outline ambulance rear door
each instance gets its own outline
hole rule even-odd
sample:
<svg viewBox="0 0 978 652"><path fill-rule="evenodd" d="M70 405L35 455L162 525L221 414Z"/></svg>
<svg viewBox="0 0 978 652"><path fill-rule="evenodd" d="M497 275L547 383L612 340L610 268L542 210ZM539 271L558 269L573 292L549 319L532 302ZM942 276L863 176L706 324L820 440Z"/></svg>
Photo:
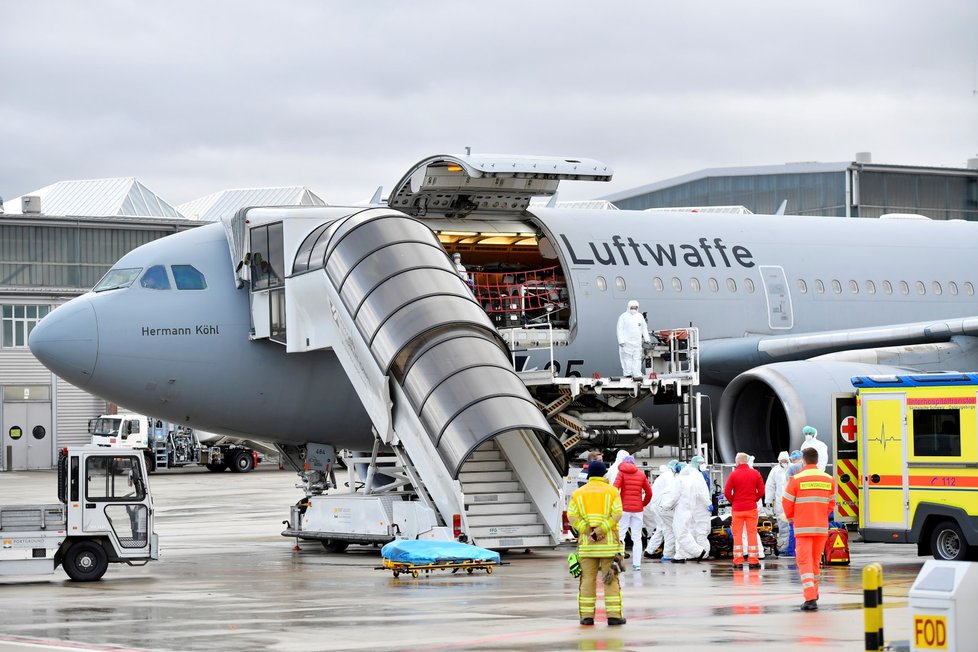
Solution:
<svg viewBox="0 0 978 652"><path fill-rule="evenodd" d="M859 465L862 481L860 512L860 522L866 541L905 541L908 528L908 481L906 437L907 430L906 419L907 415L906 394L901 392L865 392L860 392L859 422L858 435L860 444Z"/></svg>

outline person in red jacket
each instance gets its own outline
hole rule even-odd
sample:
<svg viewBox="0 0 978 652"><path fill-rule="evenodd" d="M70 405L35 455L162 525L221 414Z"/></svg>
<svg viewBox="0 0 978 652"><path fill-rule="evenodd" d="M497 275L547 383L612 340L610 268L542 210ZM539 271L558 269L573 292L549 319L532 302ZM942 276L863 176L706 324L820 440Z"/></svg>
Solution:
<svg viewBox="0 0 978 652"><path fill-rule="evenodd" d="M744 531L745 525L747 530L747 555L750 568L760 568L757 529L758 514L757 503L765 494L764 482L759 472L748 465L749 455L745 453L737 453L736 458L737 466L728 478L723 491L732 508L733 567L742 567L744 560Z"/></svg>
<svg viewBox="0 0 978 652"><path fill-rule="evenodd" d="M626 531L631 531L632 549L631 556L634 570L640 570L642 555L642 541L643 513L645 506L649 504L652 498L651 486L645 473L637 468L633 456L627 455L620 462L614 484L619 490L621 497L623 509L623 514L619 522L619 532L620 540L624 543Z"/></svg>
<svg viewBox="0 0 978 652"><path fill-rule="evenodd" d="M793 523L796 542L796 559L804 594L804 602L800 608L804 611L818 611L817 602L819 591L821 557L827 541L829 516L835 506L835 485L833 477L818 469L819 453L816 448L807 448L802 451L804 467L791 477L784 491L782 502L786 518Z"/></svg>

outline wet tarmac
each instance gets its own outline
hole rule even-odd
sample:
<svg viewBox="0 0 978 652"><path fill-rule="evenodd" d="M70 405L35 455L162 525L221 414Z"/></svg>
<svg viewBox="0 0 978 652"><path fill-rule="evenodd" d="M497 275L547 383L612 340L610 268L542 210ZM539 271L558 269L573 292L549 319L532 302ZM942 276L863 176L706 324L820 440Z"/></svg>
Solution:
<svg viewBox="0 0 978 652"><path fill-rule="evenodd" d="M886 640L910 638L907 592L923 562L913 546L852 543L852 566L825 569L818 612L800 612L801 589L793 559L766 559L760 571L735 571L724 561L678 564L645 561L640 572L628 571L622 578L627 625L609 628L600 609L596 627L581 627L576 620L576 581L567 573L566 550L504 554L504 564L491 575L437 572L415 579L376 569L380 561L378 548L352 548L343 554L329 554L314 542L302 542L299 552L280 534L291 504L301 497L293 472L264 470L244 475L187 470L152 475L162 559L143 567L111 566L100 583L71 583L60 568L55 575L0 579L0 650L272 650L291 651L336 650L707 650L863 649L861 568L869 562L883 563ZM54 472L0 473L0 504L56 502Z"/></svg>

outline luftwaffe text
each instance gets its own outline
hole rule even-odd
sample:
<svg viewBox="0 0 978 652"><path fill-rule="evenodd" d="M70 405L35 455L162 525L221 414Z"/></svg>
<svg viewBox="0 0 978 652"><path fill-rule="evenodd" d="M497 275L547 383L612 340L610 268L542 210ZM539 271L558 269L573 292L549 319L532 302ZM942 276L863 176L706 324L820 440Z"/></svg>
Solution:
<svg viewBox="0 0 978 652"><path fill-rule="evenodd" d="M141 336L174 336L197 335L219 335L219 325L211 325L201 324L194 327L153 328L147 327L142 327L141 332Z"/></svg>
<svg viewBox="0 0 978 652"><path fill-rule="evenodd" d="M571 263L578 265L629 265L633 263L642 266L653 264L660 267L684 264L691 267L732 267L736 264L746 268L751 268L755 266L752 253L742 245L727 246L721 238L713 238L712 242L705 237L699 238L698 244L668 244L644 242L637 242L631 237L623 238L619 235L613 235L610 242L587 242L588 251L576 252L565 234L559 234L571 257Z"/></svg>

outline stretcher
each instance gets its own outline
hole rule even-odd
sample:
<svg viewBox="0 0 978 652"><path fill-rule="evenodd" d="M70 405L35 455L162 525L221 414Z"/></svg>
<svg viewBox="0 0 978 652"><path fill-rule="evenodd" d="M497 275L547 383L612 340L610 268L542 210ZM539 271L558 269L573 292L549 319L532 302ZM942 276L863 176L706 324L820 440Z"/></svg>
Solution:
<svg viewBox="0 0 978 652"><path fill-rule="evenodd" d="M416 578L422 573L426 574L436 570L451 570L453 574L463 570L469 575L478 570L484 570L491 575L495 566L500 565L500 557L498 553L479 547L452 541L412 540L398 540L386 544L381 551L383 559L383 569L391 570L395 578L404 573Z"/></svg>

